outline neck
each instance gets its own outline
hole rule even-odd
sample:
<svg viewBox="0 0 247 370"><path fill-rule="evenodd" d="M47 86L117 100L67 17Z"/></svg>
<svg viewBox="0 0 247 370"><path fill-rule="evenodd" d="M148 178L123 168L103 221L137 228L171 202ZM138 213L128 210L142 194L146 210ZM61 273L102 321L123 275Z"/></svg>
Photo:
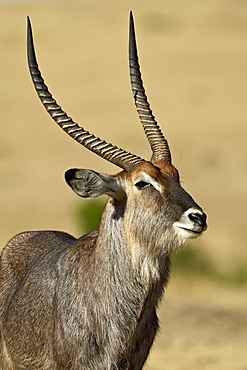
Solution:
<svg viewBox="0 0 247 370"><path fill-rule="evenodd" d="M127 343L132 346L140 340L140 333L146 332L145 329L150 323L155 312L156 307L168 280L169 272L169 256L164 256L159 259L153 258L148 254L149 246L138 244L129 244L130 237L127 231L126 222L126 205L122 203L118 205L113 200L109 200L106 205L102 218L95 253L95 278L97 281L98 271L101 271L98 283L99 288L104 295L104 302L105 317L108 317L108 328L111 327L115 334L108 337L111 348L122 348L123 354L126 349Z"/></svg>
<svg viewBox="0 0 247 370"><path fill-rule="evenodd" d="M119 275L122 270L124 278L127 272L140 282L153 284L158 280L163 280L163 273L167 258L167 254L161 254L154 252L157 250L163 250L165 247L159 248L157 240L157 235L152 239L152 230L148 230L148 225L144 223L144 230L138 230L138 224L143 224L138 222L139 215L134 215L129 211L126 203L122 201L118 202L110 198L107 203L103 213L97 240L96 255L96 261L102 269L102 263L104 263L104 268L111 273Z"/></svg>
<svg viewBox="0 0 247 370"><path fill-rule="evenodd" d="M145 251L153 249L147 245L141 249L142 245L134 246L130 242L130 236L128 230L129 217L126 211L126 205L122 202L117 203L110 198L107 203L103 214L99 232L83 238L75 243L77 261L79 268L77 272L73 269L61 270L61 274L66 276L64 280L68 282L69 286L73 286L70 297L66 297L71 316L77 320L68 321L68 317L61 320L65 328L64 332L69 338L78 341L74 323L80 321L84 333L91 333L83 341L84 352L79 356L87 356L90 352L90 368L99 368L93 363L99 357L107 361L101 368L128 368L115 364L122 364L122 361L127 361L129 368L134 368L133 362L139 354L139 350L143 349L143 342L147 343L144 353L139 355L145 360L158 327L155 309L162 294L164 286L168 280L169 256L152 261L150 257L145 257ZM63 258L67 260L66 266L75 266L75 255L69 249ZM155 265L158 273L154 274L150 273ZM136 262L140 254L140 262Z"/></svg>
<svg viewBox="0 0 247 370"><path fill-rule="evenodd" d="M130 220L126 211L126 205L122 202L118 204L115 200L109 199L104 210L97 240L97 244L95 252L95 269L96 273L100 270L105 277L105 290L111 289L127 294L133 294L135 297L139 286L138 299L143 302L153 289L154 286L161 286L158 295L161 295L163 287L167 282L169 275L169 256L165 254L159 255L153 253L153 249L158 247L156 245L142 244L141 240L137 240L131 233L129 227ZM133 223L131 229L136 229ZM143 240L147 240L144 236ZM156 301L160 298L158 296Z"/></svg>

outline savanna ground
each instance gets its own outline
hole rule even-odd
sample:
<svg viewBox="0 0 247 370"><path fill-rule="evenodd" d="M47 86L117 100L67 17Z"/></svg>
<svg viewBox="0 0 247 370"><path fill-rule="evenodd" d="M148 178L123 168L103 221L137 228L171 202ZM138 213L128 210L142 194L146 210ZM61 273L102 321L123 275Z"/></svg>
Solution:
<svg viewBox="0 0 247 370"><path fill-rule="evenodd" d="M185 370L198 369L247 370L247 293L247 257L246 250L247 228L247 149L247 2L243 0L162 0L96 0L92 1L63 1L0 3L0 38L1 46L0 69L0 115L1 119L0 152L0 241L2 248L11 236L23 230L46 229L60 229L79 236L82 231L78 215L81 209L91 204L76 197L63 181L63 173L71 167L90 168L102 172L113 173L119 170L82 148L56 127L39 102L30 80L26 60L26 15L31 16L39 62L49 87L60 104L74 119L97 135L145 158L149 158L150 152L135 111L129 85L127 54L128 22L129 9L134 11L141 64L146 89L153 110L170 144L174 163L180 171L183 184L209 216L209 229L201 239L192 243L176 256L170 284L160 310L161 330L146 366L150 370Z"/></svg>

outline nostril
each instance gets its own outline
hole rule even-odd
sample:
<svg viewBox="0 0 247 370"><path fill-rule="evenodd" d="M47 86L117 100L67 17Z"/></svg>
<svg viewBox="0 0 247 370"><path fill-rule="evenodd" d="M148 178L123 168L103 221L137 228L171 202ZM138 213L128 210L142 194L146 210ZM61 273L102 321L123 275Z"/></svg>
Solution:
<svg viewBox="0 0 247 370"><path fill-rule="evenodd" d="M195 223L204 228L206 224L206 219L207 217L205 213L190 213L188 216L191 221Z"/></svg>

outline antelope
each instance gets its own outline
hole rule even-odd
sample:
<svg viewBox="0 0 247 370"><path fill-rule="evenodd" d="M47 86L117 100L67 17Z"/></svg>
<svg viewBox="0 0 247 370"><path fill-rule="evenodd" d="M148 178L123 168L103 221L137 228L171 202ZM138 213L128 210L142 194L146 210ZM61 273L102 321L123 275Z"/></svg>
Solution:
<svg viewBox="0 0 247 370"><path fill-rule="evenodd" d="M168 143L156 121L145 94L138 59L133 18L130 12L129 48L130 80L135 103L139 117L152 150L152 159L148 161L104 141L82 128L67 115L51 95L41 75L35 55L31 24L28 17L28 62L32 80L41 102L54 121L71 137L94 153L121 168L121 172L111 176L86 169L70 169L65 174L66 181L78 196L90 199L104 194L108 195L98 231L94 231L77 239L67 233L56 231L32 231L20 233L12 238L3 250L1 257L1 290L0 311L1 345L0 370L36 369L47 370L128 370L139 370L143 368L159 326L156 309L169 279L170 254L179 249L186 239L195 238L206 230L206 216L202 209L181 186L177 169L173 166Z"/></svg>

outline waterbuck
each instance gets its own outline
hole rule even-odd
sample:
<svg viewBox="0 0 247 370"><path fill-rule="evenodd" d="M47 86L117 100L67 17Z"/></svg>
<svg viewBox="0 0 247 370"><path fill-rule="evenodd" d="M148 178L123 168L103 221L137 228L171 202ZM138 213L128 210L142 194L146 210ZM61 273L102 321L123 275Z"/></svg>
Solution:
<svg viewBox="0 0 247 370"><path fill-rule="evenodd" d="M53 231L23 232L13 237L2 252L1 259L0 321L1 339L0 370L67 370L139 370L143 367L158 329L156 309L169 278L170 254L175 251L189 238L195 238L206 229L206 215L187 192L181 187L178 172L172 164L169 146L154 117L147 99L141 77L136 45L133 18L130 13L129 56L131 85L138 114L152 150L152 161L147 161L96 137L74 122L54 100L42 77L36 60L30 22L28 19L28 62L33 83L43 105L57 124L74 139L88 149L121 168L121 172L112 176L85 169L71 169L66 172L65 180L80 197L93 198L107 193L108 197L102 216L99 229L77 239L63 232Z"/></svg>

